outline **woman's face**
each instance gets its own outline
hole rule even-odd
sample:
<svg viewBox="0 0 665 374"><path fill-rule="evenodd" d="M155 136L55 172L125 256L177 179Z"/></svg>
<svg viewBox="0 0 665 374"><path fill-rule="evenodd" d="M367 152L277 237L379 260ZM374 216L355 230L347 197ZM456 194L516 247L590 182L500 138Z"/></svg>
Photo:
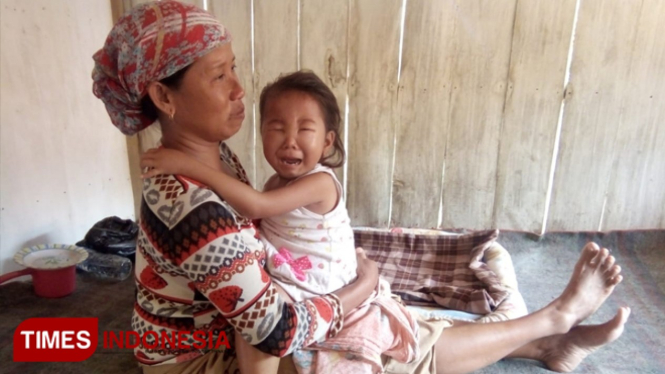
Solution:
<svg viewBox="0 0 665 374"><path fill-rule="evenodd" d="M192 64L185 73L180 87L172 92L175 110L174 123L181 131L206 141L215 142L226 140L238 132L245 117L243 101L244 91L239 82L235 69L235 59L230 42L213 50Z"/></svg>

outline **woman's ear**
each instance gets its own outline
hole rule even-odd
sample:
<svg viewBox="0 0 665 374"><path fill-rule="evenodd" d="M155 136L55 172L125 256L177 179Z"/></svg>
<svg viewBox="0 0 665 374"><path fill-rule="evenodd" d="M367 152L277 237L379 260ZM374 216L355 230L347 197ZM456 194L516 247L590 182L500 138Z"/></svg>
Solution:
<svg viewBox="0 0 665 374"><path fill-rule="evenodd" d="M151 82L148 86L147 93L150 97L156 108L168 116L175 112L175 105L169 90L165 85L159 82Z"/></svg>

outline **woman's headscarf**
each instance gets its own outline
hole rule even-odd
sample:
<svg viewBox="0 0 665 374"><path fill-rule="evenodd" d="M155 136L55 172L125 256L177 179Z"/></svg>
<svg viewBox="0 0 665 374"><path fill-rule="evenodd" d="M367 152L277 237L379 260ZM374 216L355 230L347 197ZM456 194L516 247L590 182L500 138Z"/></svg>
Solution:
<svg viewBox="0 0 665 374"><path fill-rule="evenodd" d="M141 100L144 96L149 83L163 79L186 67L215 48L230 41L231 37L226 28L210 14L194 6L174 1L161 1L143 4L134 8L117 22L109 34L103 48L93 55L95 66L92 74L94 94L103 101L114 125L127 135L133 135L151 124L156 119L147 117L141 113Z"/></svg>

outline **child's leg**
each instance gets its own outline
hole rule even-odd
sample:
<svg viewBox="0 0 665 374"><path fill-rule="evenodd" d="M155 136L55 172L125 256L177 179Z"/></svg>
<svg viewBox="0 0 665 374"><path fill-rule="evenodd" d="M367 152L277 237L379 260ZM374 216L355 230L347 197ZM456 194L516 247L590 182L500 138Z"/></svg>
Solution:
<svg viewBox="0 0 665 374"><path fill-rule="evenodd" d="M239 369L241 374L268 374L277 373L280 360L280 358L263 352L257 349L244 340L238 332L235 332L235 345Z"/></svg>

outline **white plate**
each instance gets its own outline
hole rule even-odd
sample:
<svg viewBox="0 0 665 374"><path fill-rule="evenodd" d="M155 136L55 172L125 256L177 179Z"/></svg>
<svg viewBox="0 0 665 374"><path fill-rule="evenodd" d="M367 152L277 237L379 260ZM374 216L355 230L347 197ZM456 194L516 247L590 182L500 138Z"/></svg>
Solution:
<svg viewBox="0 0 665 374"><path fill-rule="evenodd" d="M88 252L84 249L73 245L55 244L43 244L31 247L24 248L14 255L14 260L19 264L30 268L39 269L59 269L75 265L85 260L88 256Z"/></svg>

